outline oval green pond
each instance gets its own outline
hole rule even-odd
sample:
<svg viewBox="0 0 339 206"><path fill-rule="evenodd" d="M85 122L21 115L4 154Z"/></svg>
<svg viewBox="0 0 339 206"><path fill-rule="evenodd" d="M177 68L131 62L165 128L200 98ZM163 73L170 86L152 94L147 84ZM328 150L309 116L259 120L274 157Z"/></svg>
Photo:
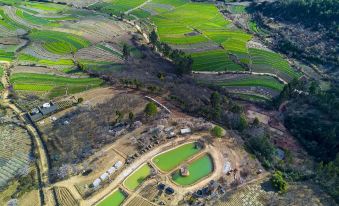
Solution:
<svg viewBox="0 0 339 206"><path fill-rule="evenodd" d="M179 170L173 173L172 176L172 180L176 183L182 186L188 186L193 184L197 182L203 178L209 175L213 170L213 162L212 157L208 154L207 154L192 162L188 165L188 167L189 175L185 177L181 175Z"/></svg>
<svg viewBox="0 0 339 206"><path fill-rule="evenodd" d="M133 173L127 177L127 178L123 183L126 188L132 191L133 191L148 177L151 173L151 168L146 164L143 165L143 166L139 168Z"/></svg>
<svg viewBox="0 0 339 206"><path fill-rule="evenodd" d="M97 205L100 206L120 206L124 201L127 197L121 189L118 189L106 198L101 202Z"/></svg>
<svg viewBox="0 0 339 206"><path fill-rule="evenodd" d="M159 169L163 171L168 172L172 170L178 166L183 162L187 160L194 155L203 149L201 147L197 147L195 142L191 143L185 144L176 148L156 156L152 159L152 161Z"/></svg>

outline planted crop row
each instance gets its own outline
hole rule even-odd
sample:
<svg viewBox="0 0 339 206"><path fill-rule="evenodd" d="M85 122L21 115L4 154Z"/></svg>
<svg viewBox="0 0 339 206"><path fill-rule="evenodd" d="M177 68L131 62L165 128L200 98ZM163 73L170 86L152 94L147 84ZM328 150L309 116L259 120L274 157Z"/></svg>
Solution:
<svg viewBox="0 0 339 206"><path fill-rule="evenodd" d="M37 41L39 41L43 43L43 47L48 51L52 53L59 54L67 54L76 52L79 49L86 47L90 45L90 42L82 37L66 33L53 31L33 31L29 36L32 40Z"/></svg>
<svg viewBox="0 0 339 206"><path fill-rule="evenodd" d="M293 68L289 65L287 61L282 58L279 54L263 50L252 48L249 49L252 62L252 66L254 71L261 72L265 72L272 73L280 72L283 78L287 80L288 81L294 78L296 78L300 76L300 74L293 70Z"/></svg>
<svg viewBox="0 0 339 206"><path fill-rule="evenodd" d="M104 82L100 79L94 78L70 78L43 74L23 73L18 73L11 76L10 80L13 85L15 90L48 92L50 93L50 97L54 97L62 95L66 93L71 94L81 92L86 90L100 86Z"/></svg>
<svg viewBox="0 0 339 206"><path fill-rule="evenodd" d="M196 71L240 71L244 69L240 66L241 65L236 64L231 60L230 60L229 56L226 51L222 50L213 50L211 51L201 52L197 53L193 53L192 56L194 61L193 66L193 70Z"/></svg>

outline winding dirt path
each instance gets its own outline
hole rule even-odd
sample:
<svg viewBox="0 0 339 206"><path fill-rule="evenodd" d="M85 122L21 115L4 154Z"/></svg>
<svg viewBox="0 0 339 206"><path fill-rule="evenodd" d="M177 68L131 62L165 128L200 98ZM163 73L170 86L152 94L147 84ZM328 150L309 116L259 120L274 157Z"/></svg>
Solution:
<svg viewBox="0 0 339 206"><path fill-rule="evenodd" d="M46 190L42 189L46 186L49 185L49 165L47 153L43 144L41 137L38 132L34 126L29 120L25 118L25 114L23 111L10 101L9 96L9 91L8 87L11 85L9 81L9 75L8 77L10 65L5 63L4 68L4 74L1 78L1 81L5 88L3 92L2 99L0 102L3 106L10 108L18 116L19 120L25 124L25 126L26 130L30 133L33 138L34 144L35 144L38 155L39 165L38 171L39 173L38 178L39 176L39 181L40 183L39 188L41 191L40 195L41 205L43 205L46 203L45 198L47 197Z"/></svg>

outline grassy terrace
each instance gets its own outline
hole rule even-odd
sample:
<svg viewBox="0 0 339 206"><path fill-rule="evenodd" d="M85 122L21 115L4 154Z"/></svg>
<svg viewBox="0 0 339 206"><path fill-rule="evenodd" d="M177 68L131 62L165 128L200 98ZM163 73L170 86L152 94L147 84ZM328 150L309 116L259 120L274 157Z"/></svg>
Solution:
<svg viewBox="0 0 339 206"><path fill-rule="evenodd" d="M90 45L90 42L82 37L66 33L53 31L41 31L35 30L28 36L34 41L39 41L43 43L43 47L48 51L52 53L59 54L69 54L75 52L79 49L86 47Z"/></svg>
<svg viewBox="0 0 339 206"><path fill-rule="evenodd" d="M100 10L103 12L115 15L119 15L122 13L139 6L139 5L143 4L146 0L127 0L129 1L123 0L112 0L109 2L102 2L96 3L90 6L89 8L93 9Z"/></svg>
<svg viewBox="0 0 339 206"><path fill-rule="evenodd" d="M183 162L187 160L194 155L198 153L201 149L200 147L196 147L196 143L189 143L180 146L176 148L156 156L152 159L152 162L161 170L165 172L168 172L172 170L178 166Z"/></svg>
<svg viewBox="0 0 339 206"><path fill-rule="evenodd" d="M193 67L194 71L240 71L244 69L239 65L234 63L229 57L229 56L226 51L219 49L221 50L208 51L204 52L194 53L192 55L194 62L194 63Z"/></svg>
<svg viewBox="0 0 339 206"><path fill-rule="evenodd" d="M220 45L220 50L205 51L197 54L194 52L190 53L195 57L194 61L193 70L198 71L221 71L230 70L237 71L244 69L230 60L227 54L232 53L236 55L240 54L239 59L243 62L249 62L248 51L245 43L250 40L252 36L242 31L233 29L230 28L231 23L222 16L215 5L211 3L191 2L184 0L177 0L173 1L167 0L155 0L132 13L142 18L151 17L151 19L157 27L157 31L161 41L174 45L208 43ZM199 61L200 58L204 59Z"/></svg>
<svg viewBox="0 0 339 206"><path fill-rule="evenodd" d="M0 49L0 61L8 61L8 62L12 61L15 57L15 56L14 52L7 52L3 50Z"/></svg>
<svg viewBox="0 0 339 206"><path fill-rule="evenodd" d="M198 81L201 83L206 84L215 85L223 87L249 87L253 86L266 88L271 89L276 91L280 91L283 89L284 85L274 78L273 77L263 76L254 76L250 77L235 79L222 80L206 82L204 81Z"/></svg>
<svg viewBox="0 0 339 206"><path fill-rule="evenodd" d="M44 59L40 59L30 55L26 54L20 53L17 59L22 62L36 63L40 65L53 66L73 66L74 64L72 60L70 59L59 59L54 61L52 60Z"/></svg>
<svg viewBox="0 0 339 206"><path fill-rule="evenodd" d="M99 86L103 83L101 79L93 78L70 78L43 74L23 73L18 73L11 76L10 80L13 85L15 90L27 91L50 92L50 96L53 97L59 96L65 94L67 90L68 94L76 93Z"/></svg>
<svg viewBox="0 0 339 206"><path fill-rule="evenodd" d="M251 48L252 49L249 49L252 62L253 70L257 72L266 72L275 74L276 73L283 78L288 81L289 80L300 77L300 74L293 70L286 60L283 59L279 54L263 50Z"/></svg>
<svg viewBox="0 0 339 206"><path fill-rule="evenodd" d="M33 15L29 13L19 9L16 10L16 15L27 22L28 22L35 25L53 26L57 26L60 24L53 22L55 21L48 20L47 18L43 18L36 16Z"/></svg>
<svg viewBox="0 0 339 206"><path fill-rule="evenodd" d="M0 25L3 26L9 30L14 30L21 29L19 28L25 29L26 27L14 21L10 18L8 16L4 11L3 8L0 7L0 16L3 18L0 18ZM0 35L1 37L1 33Z"/></svg>
<svg viewBox="0 0 339 206"><path fill-rule="evenodd" d="M130 190L133 191L151 174L151 167L146 164L145 164L139 168L133 173L129 176L127 177L123 184L124 184L125 187Z"/></svg>

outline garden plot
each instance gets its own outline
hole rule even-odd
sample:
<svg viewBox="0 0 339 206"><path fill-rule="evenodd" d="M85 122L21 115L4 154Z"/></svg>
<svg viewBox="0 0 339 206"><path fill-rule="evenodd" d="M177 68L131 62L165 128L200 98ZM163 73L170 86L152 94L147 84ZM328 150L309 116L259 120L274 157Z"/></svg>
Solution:
<svg viewBox="0 0 339 206"><path fill-rule="evenodd" d="M79 203L74 197L72 194L67 188L63 187L54 187L53 189L55 190L56 196L57 199L59 204L63 206L75 206L79 205Z"/></svg>
<svg viewBox="0 0 339 206"><path fill-rule="evenodd" d="M29 163L30 165L31 144L31 140L29 135L26 130L22 129L22 128L12 124L1 124L0 127L0 184L0 188L5 186L8 182L10 180L15 177L19 175L26 175L28 171Z"/></svg>

